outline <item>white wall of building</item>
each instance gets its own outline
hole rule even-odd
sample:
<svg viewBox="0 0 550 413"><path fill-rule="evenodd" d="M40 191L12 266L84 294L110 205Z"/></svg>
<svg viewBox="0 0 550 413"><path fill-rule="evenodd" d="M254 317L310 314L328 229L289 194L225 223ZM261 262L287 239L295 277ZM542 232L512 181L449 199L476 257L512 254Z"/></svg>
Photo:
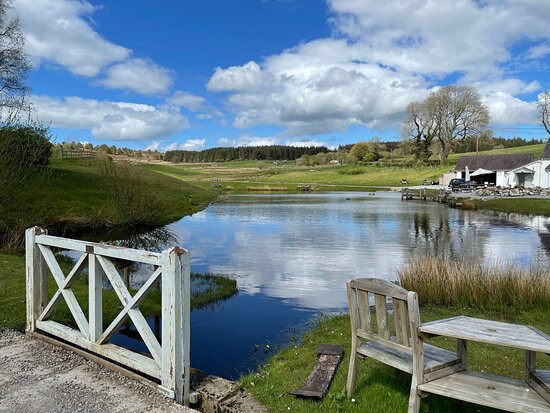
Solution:
<svg viewBox="0 0 550 413"><path fill-rule="evenodd" d="M533 187L550 188L550 159L545 159L532 162L522 167L532 170L534 173L531 175L526 175L525 187ZM512 171L507 173L506 173L501 186L519 186L519 181L518 174ZM499 185L498 176L497 172L497 185Z"/></svg>

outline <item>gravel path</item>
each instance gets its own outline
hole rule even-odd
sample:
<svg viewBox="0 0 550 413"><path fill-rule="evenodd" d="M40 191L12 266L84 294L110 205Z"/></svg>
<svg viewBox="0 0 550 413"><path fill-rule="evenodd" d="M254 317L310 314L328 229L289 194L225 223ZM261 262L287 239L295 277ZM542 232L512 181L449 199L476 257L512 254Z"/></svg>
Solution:
<svg viewBox="0 0 550 413"><path fill-rule="evenodd" d="M197 411L175 404L172 400L166 398L152 388L102 367L71 352L30 337L15 331L5 330L0 332L0 413L14 412L18 413L53 412L89 413L102 412L123 413L140 412L189 413Z"/></svg>

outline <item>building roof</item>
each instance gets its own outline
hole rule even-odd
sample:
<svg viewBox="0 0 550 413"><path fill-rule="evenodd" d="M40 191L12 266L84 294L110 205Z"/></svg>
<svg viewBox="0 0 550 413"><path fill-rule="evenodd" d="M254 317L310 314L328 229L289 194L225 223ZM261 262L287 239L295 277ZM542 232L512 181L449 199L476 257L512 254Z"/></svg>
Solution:
<svg viewBox="0 0 550 413"><path fill-rule="evenodd" d="M464 156L460 158L455 168L456 171L464 171L466 166L472 171L482 168L483 169L494 171L509 171L534 161L534 154L506 154L504 155L488 155L468 156Z"/></svg>
<svg viewBox="0 0 550 413"><path fill-rule="evenodd" d="M542 159L550 159L550 140L549 140L545 147L542 155Z"/></svg>

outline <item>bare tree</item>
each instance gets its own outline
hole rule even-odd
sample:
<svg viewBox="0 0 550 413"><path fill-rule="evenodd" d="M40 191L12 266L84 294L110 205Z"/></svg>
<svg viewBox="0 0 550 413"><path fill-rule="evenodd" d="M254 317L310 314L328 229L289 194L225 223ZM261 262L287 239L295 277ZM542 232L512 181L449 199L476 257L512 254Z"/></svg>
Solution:
<svg viewBox="0 0 550 413"><path fill-rule="evenodd" d="M406 118L402 128L402 133L405 139L414 141L415 148L414 152L417 159L428 160L432 154L431 147L435 135L436 127L435 120L429 111L425 101L419 101L408 104L406 111Z"/></svg>
<svg viewBox="0 0 550 413"><path fill-rule="evenodd" d="M440 150L440 156L442 161L446 161L452 149L453 143L457 140L479 135L485 132L490 120L488 109L482 104L480 95L475 88L467 86L445 86L431 93L428 97L425 102L428 112L435 123L435 131Z"/></svg>
<svg viewBox="0 0 550 413"><path fill-rule="evenodd" d="M29 111L30 107L27 101L29 90L27 82L27 76L31 66L27 56L24 51L24 37L22 33L20 20L10 0L0 0L0 119L5 123L15 123L19 118L21 111Z"/></svg>
<svg viewBox="0 0 550 413"><path fill-rule="evenodd" d="M550 136L550 91L545 91L539 96L539 100L537 104L539 111L539 120L540 122Z"/></svg>

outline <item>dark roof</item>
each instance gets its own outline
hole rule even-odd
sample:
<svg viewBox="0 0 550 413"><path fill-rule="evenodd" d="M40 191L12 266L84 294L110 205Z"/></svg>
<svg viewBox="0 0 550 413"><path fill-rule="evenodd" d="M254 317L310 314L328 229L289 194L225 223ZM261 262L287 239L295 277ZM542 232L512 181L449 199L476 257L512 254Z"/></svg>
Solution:
<svg viewBox="0 0 550 413"><path fill-rule="evenodd" d="M506 154L504 155L491 155L465 156L461 157L455 168L456 171L464 171L467 165L471 172L480 168L495 171L509 171L534 161L534 154Z"/></svg>
<svg viewBox="0 0 550 413"><path fill-rule="evenodd" d="M549 141L545 147L542 155L542 159L550 159L550 139Z"/></svg>

